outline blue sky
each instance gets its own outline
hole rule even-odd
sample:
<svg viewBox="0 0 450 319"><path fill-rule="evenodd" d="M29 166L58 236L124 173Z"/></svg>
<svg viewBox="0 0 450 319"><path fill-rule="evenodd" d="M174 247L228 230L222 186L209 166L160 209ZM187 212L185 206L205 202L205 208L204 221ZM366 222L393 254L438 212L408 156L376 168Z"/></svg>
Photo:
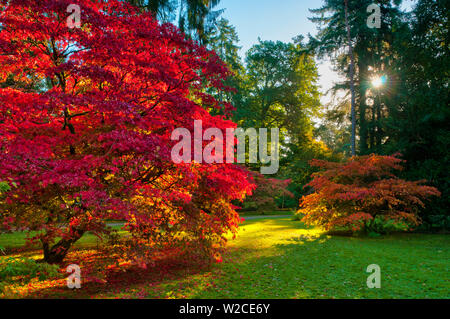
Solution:
<svg viewBox="0 0 450 319"><path fill-rule="evenodd" d="M253 44L257 43L258 36L265 40L280 40L286 42L290 41L295 36L301 34L305 35L309 32L313 34L316 32L316 26L306 18L312 15L308 12L308 8L316 8L320 7L322 1L316 0L280 0L276 1L272 0L221 0L221 6L226 9L223 16L229 20L231 24L235 26L238 32L244 54Z"/></svg>
<svg viewBox="0 0 450 319"><path fill-rule="evenodd" d="M226 9L222 16L230 21L231 24L235 26L241 41L239 45L242 46L241 55L244 56L246 51L254 44L258 42L258 36L263 40L279 40L285 42L289 42L295 36L302 34L306 38L308 33L315 35L317 31L317 26L307 19L312 16L308 9L311 8L318 8L322 6L323 1L318 0L222 0L220 6ZM333 71L330 63L326 61L318 61L320 78L319 83L323 93L333 85L333 82L339 81L339 76ZM414 0L404 0L404 8L410 8ZM323 103L329 102L329 98L324 98Z"/></svg>

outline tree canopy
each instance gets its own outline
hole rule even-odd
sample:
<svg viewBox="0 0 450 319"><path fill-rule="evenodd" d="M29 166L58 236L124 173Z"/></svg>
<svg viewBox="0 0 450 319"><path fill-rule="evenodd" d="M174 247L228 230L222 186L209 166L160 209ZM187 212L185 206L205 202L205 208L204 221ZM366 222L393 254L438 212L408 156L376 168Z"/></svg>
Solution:
<svg viewBox="0 0 450 319"><path fill-rule="evenodd" d="M195 119L203 121L203 127L227 128L236 126L224 116L211 116L209 110L223 107L223 103L203 91L206 87L224 90L222 80L229 72L216 54L189 40L171 24L160 25L150 13L142 13L118 1L80 1L83 17L82 28L69 29L66 25L68 1L40 1L16 0L3 2L4 10L1 16L0 47L0 80L4 83L0 91L0 173L4 181L14 185L0 200L1 223L10 228L31 230L39 232L33 239L42 242L46 262L60 262L72 245L88 231L101 235L108 231L106 220L125 220L127 228L135 238L134 243L155 247L180 241L179 232L189 234L190 245L216 251L224 242L226 232L236 230L240 218L230 201L243 199L252 189L251 179L245 170L233 164L202 165L174 163L171 159L171 132L178 127L192 128Z"/></svg>

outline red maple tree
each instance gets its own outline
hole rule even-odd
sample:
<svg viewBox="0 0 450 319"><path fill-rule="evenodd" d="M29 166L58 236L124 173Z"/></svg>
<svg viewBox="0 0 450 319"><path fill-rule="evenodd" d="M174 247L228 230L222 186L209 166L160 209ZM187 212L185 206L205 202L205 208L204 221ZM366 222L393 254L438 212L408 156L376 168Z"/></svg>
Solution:
<svg viewBox="0 0 450 319"><path fill-rule="evenodd" d="M69 0L0 0L0 109L0 179L16 186L0 198L1 223L2 227L38 231L33 239L42 243L45 261L52 263L61 262L73 244L88 231L101 235L107 232L106 219L125 220L127 228L133 236L151 246L180 240L198 243L209 251L223 245L227 231L235 231L240 219L230 201L243 199L253 188L248 172L238 166L230 164L203 165L199 164L174 164L171 159L171 132L179 126L193 130L194 119L203 121L203 128L216 127L223 130L236 126L224 116L210 116L210 109L222 109L226 115L232 107L204 92L226 90L222 81L229 75L226 66L215 54L189 40L171 24L160 25L150 14L140 12L120 1L78 0L81 11L81 28L69 28L67 24Z"/></svg>
<svg viewBox="0 0 450 319"><path fill-rule="evenodd" d="M254 183L256 187L252 195L247 197L244 203L244 207L256 210L276 210L277 208L276 199L281 197L283 198L285 197L294 198L294 194L288 190L288 186L291 184L292 180L288 179L287 180L283 180L272 178L268 178L258 172L251 171Z"/></svg>
<svg viewBox="0 0 450 319"><path fill-rule="evenodd" d="M431 196L440 196L440 192L436 188L424 185L424 181L407 181L396 177L395 173L401 170L403 161L397 156L387 156L371 155L369 156L356 156L343 163L337 163L320 160L312 160L311 165L320 168L320 172L312 174L313 180L306 186L314 189L313 193L301 199L299 214L304 214L303 221L310 225L318 225L328 230L334 230L338 228L348 229L354 232L361 231L374 231L377 223L403 223L407 228L419 225L418 209L425 207L424 200ZM383 225L379 228L383 230Z"/></svg>

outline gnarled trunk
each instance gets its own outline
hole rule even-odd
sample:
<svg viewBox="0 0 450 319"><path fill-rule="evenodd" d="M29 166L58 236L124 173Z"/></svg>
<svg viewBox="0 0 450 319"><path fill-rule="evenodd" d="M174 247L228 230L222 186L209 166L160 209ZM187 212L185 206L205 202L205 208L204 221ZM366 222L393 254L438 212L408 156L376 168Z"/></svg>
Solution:
<svg viewBox="0 0 450 319"><path fill-rule="evenodd" d="M43 247L44 259L43 261L50 264L59 264L63 262L73 244L81 238L86 231L78 229L76 230L72 230L73 236L68 239L62 239L58 242L52 246L48 242L43 242Z"/></svg>

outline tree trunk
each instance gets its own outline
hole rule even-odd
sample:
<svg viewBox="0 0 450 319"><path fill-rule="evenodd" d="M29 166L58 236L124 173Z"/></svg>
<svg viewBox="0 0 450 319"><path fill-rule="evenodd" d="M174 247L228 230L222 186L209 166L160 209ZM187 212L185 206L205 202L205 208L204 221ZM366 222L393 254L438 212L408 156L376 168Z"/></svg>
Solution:
<svg viewBox="0 0 450 319"><path fill-rule="evenodd" d="M377 111L377 118L376 122L377 128L377 134L376 138L377 146L377 153L379 154L381 153L382 141L383 136L382 121L381 107L382 107L381 103L381 99L379 95L380 94L378 91L378 95Z"/></svg>
<svg viewBox="0 0 450 319"><path fill-rule="evenodd" d="M51 264L59 264L63 262L73 244L81 238L86 231L77 229L71 231L75 234L72 238L68 239L62 239L57 243L51 247L48 242L43 242L44 262Z"/></svg>
<svg viewBox="0 0 450 319"><path fill-rule="evenodd" d="M366 118L367 107L366 100L367 86L364 80L367 76L367 69L363 65L363 61L365 61L365 57L358 56L359 82L359 129L360 141L359 139L360 147L360 154L365 155L368 153L368 130Z"/></svg>
<svg viewBox="0 0 450 319"><path fill-rule="evenodd" d="M347 32L350 60L350 79L351 101L351 111L352 125L351 140L352 156L356 156L356 112L355 107L356 101L355 94L354 79L355 67L353 51L353 45L352 47L350 28L348 18L348 0L345 0L345 21Z"/></svg>

